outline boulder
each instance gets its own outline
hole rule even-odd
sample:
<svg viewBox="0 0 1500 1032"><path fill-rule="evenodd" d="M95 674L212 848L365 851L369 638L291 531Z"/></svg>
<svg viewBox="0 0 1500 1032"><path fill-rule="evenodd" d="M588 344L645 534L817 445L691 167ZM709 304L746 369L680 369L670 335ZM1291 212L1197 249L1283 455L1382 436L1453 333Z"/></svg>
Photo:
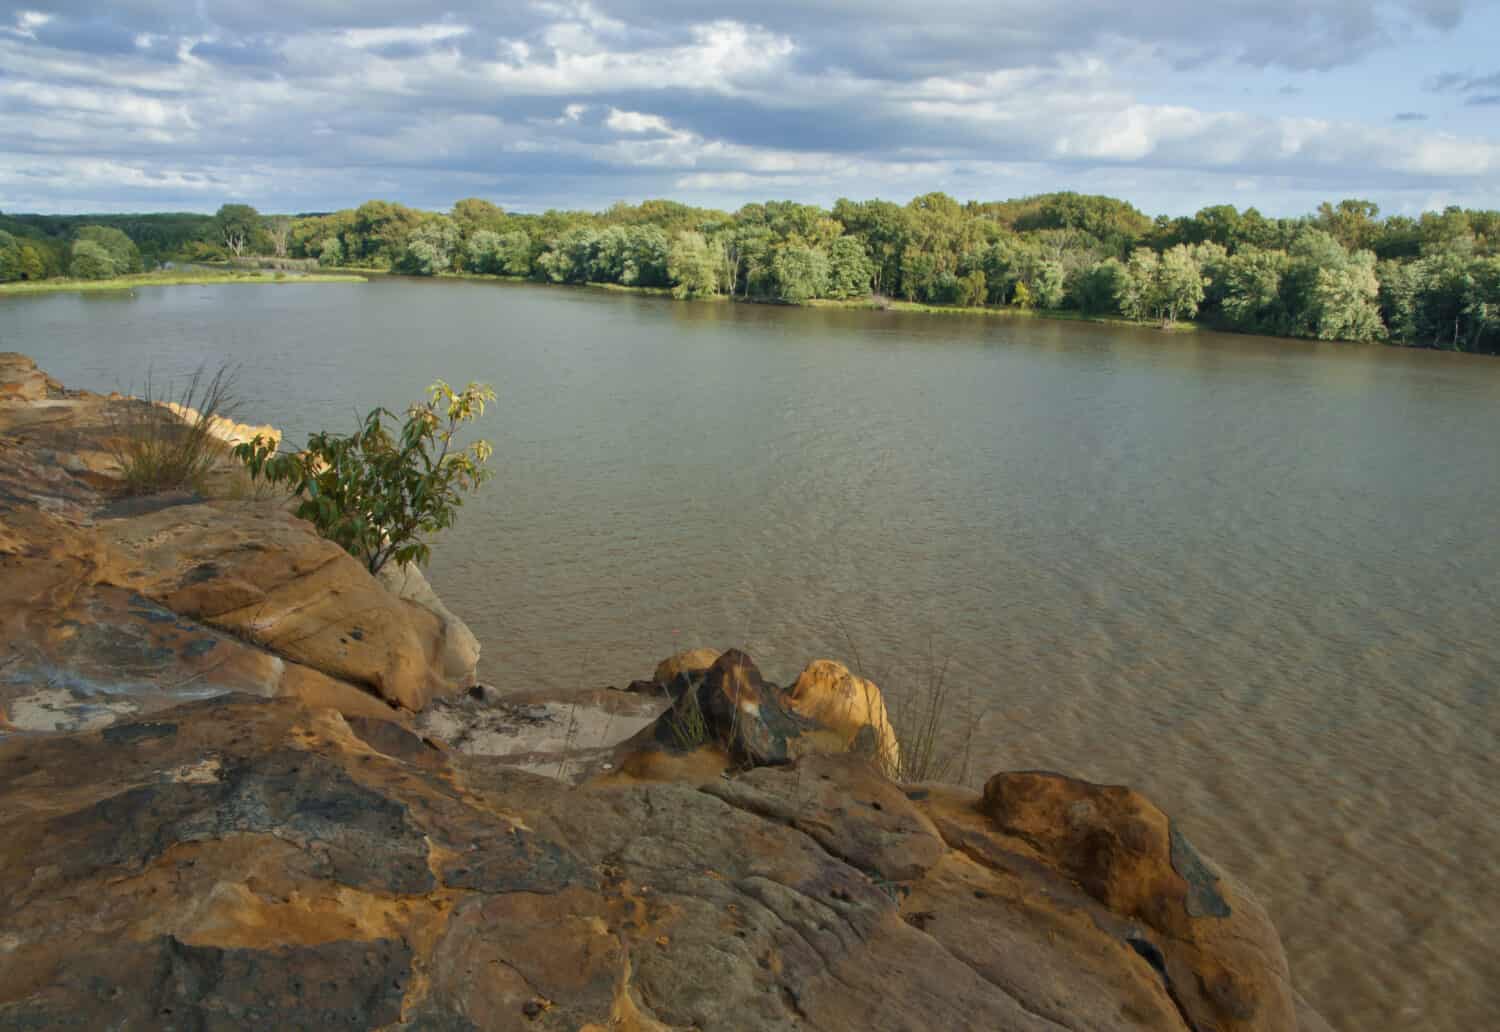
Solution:
<svg viewBox="0 0 1500 1032"><path fill-rule="evenodd" d="M269 442L274 448L279 445L282 436L280 430L272 426L240 423L221 415L215 415L206 420L205 429L209 435L231 446L248 443L259 437ZM184 423L192 424L202 421L203 417L197 409L169 400L162 400L155 403Z"/></svg>
<svg viewBox="0 0 1500 1032"><path fill-rule="evenodd" d="M819 724L846 739L850 750L865 749L889 776L896 776L901 768L900 747L879 688L872 681L853 675L843 663L821 658L808 664L787 693L789 707L800 715Z"/></svg>
<svg viewBox="0 0 1500 1032"><path fill-rule="evenodd" d="M846 752L850 744L838 734L794 712L783 689L765 680L751 657L735 648L723 652L696 683L680 670L673 679L673 704L654 722L619 748L619 767L624 776L643 778L673 778L717 772L726 766L749 767L784 764L814 752Z"/></svg>
<svg viewBox="0 0 1500 1032"><path fill-rule="evenodd" d="M721 650L705 648L696 648L679 652L663 660L657 665L652 679L656 685L665 687L671 684L681 674L685 674L694 679L702 677L722 654Z"/></svg>
<svg viewBox="0 0 1500 1032"><path fill-rule="evenodd" d="M99 521L97 532L110 557L103 577L161 604L173 612L228 631L304 665L360 685L409 710L421 710L434 696L466 687L472 680L469 671L452 680L445 675L447 631L437 616L424 606L404 601L385 589L359 562L274 503L214 502L176 506L123 519Z"/></svg>
<svg viewBox="0 0 1500 1032"><path fill-rule="evenodd" d="M413 563L400 564L388 563L377 573L377 579L387 590L403 601L421 608L436 618L441 628L442 639L437 656L437 667L445 686L474 686L480 650L479 642L467 625L451 612L432 588L418 566Z"/></svg>
<svg viewBox="0 0 1500 1032"><path fill-rule="evenodd" d="M1194 1026L1234 1032L1266 1032L1297 1027L1296 1002L1280 940L1262 906L1202 857L1162 811L1130 788L1095 784L1051 773L1015 772L997 774L986 783L980 808L1019 853L1031 855L1072 882L1112 913L1141 926L1133 943L1159 969L1174 998Z"/></svg>
<svg viewBox="0 0 1500 1032"><path fill-rule="evenodd" d="M12 352L0 352L0 402L33 402L61 396L64 390L59 383L37 368L35 361L27 356Z"/></svg>

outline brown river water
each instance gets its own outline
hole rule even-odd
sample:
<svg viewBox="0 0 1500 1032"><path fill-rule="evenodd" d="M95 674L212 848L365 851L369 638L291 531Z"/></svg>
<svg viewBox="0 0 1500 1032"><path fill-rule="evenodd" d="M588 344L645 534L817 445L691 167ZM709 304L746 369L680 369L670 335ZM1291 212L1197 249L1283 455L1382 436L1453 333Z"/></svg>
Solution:
<svg viewBox="0 0 1500 1032"><path fill-rule="evenodd" d="M566 693L649 675L657 659L687 645L743 646L773 679L788 680L812 657L852 658L897 701L946 666L960 725L974 727L974 781L1000 768L1048 768L1138 787L1181 822L1189 837L1265 900L1285 940L1297 986L1337 1029L1460 1030L1500 1028L1500 759L1500 360L1386 348L1027 320L678 303L599 291L491 284L394 280L363 285L185 286L111 295L0 299L0 350L23 350L70 386L124 390L236 359L244 418L281 425L297 443L313 428L353 428L357 410L413 400L431 378L492 381L501 399L484 421L497 475L435 547L433 582L484 642L483 677L501 687Z"/></svg>

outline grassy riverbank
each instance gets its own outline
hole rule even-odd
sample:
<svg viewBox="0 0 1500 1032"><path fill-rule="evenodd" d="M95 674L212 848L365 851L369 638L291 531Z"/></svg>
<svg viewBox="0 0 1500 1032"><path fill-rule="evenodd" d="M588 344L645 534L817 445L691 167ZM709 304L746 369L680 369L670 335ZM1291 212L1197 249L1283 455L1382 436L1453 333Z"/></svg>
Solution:
<svg viewBox="0 0 1500 1032"><path fill-rule="evenodd" d="M1095 315L1067 309L1040 309L1009 306L979 306L937 305L891 299L858 298L845 300L813 299L801 304L806 307L880 311L945 315L970 315L1028 319L1083 322L1139 328L1144 327L1157 328L1170 332L1195 332L1201 327L1195 322L1174 322L1169 324L1143 323L1114 316Z"/></svg>
<svg viewBox="0 0 1500 1032"><path fill-rule="evenodd" d="M248 271L222 272L173 272L169 271L134 275L98 280L87 280L62 278L36 281L25 281L0 284L0 296L40 294L62 292L98 292L131 290L141 287L202 284L209 285L232 283L357 283L366 281L364 276L345 273L276 274Z"/></svg>

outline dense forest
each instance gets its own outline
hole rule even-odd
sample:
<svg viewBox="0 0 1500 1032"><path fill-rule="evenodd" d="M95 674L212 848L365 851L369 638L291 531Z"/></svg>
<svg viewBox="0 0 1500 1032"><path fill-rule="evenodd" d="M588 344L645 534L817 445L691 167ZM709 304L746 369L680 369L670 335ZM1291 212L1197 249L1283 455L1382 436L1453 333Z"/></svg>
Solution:
<svg viewBox="0 0 1500 1032"><path fill-rule="evenodd" d="M838 200L831 210L792 202L750 203L732 214L660 200L590 212L511 213L481 199L461 200L448 213L432 213L380 200L330 214L263 216L246 205L225 205L216 215L0 216L0 280L67 275L94 278L137 270L167 259L209 260L261 255L417 275L474 274L669 289L678 297L720 296L792 303L897 299L939 306L1007 306L1167 324L1186 320L1228 330L1339 340L1384 340L1409 346L1500 353L1500 212L1460 209L1383 218L1373 203L1347 199L1300 218L1271 218L1227 205L1206 208L1191 217L1147 217L1125 201L1062 192L1000 202L961 202L932 192L906 203Z"/></svg>

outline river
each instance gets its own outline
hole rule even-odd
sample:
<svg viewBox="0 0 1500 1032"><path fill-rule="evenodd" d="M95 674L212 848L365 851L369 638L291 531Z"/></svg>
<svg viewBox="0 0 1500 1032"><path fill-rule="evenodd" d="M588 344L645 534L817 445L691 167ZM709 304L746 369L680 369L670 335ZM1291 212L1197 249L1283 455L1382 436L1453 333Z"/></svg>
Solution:
<svg viewBox="0 0 1500 1032"><path fill-rule="evenodd" d="M500 687L565 692L648 676L656 660L682 647L740 645L783 682L817 655L854 660L897 701L945 670L959 726L974 728L974 781L999 768L1048 768L1140 788L1267 903L1286 943L1297 987L1340 1030L1490 1028L1500 1010L1498 790L1500 786L1500 360L1388 348L1030 320L687 303L594 290L486 283L392 280L360 285L225 285L139 289L129 294L0 298L0 350L22 350L69 386L128 390L236 360L244 419L281 425L298 444L311 429L352 429L361 410L414 400L432 378L491 381L500 399L483 421L496 475L436 545L431 574L437 589L484 643L483 676Z"/></svg>

